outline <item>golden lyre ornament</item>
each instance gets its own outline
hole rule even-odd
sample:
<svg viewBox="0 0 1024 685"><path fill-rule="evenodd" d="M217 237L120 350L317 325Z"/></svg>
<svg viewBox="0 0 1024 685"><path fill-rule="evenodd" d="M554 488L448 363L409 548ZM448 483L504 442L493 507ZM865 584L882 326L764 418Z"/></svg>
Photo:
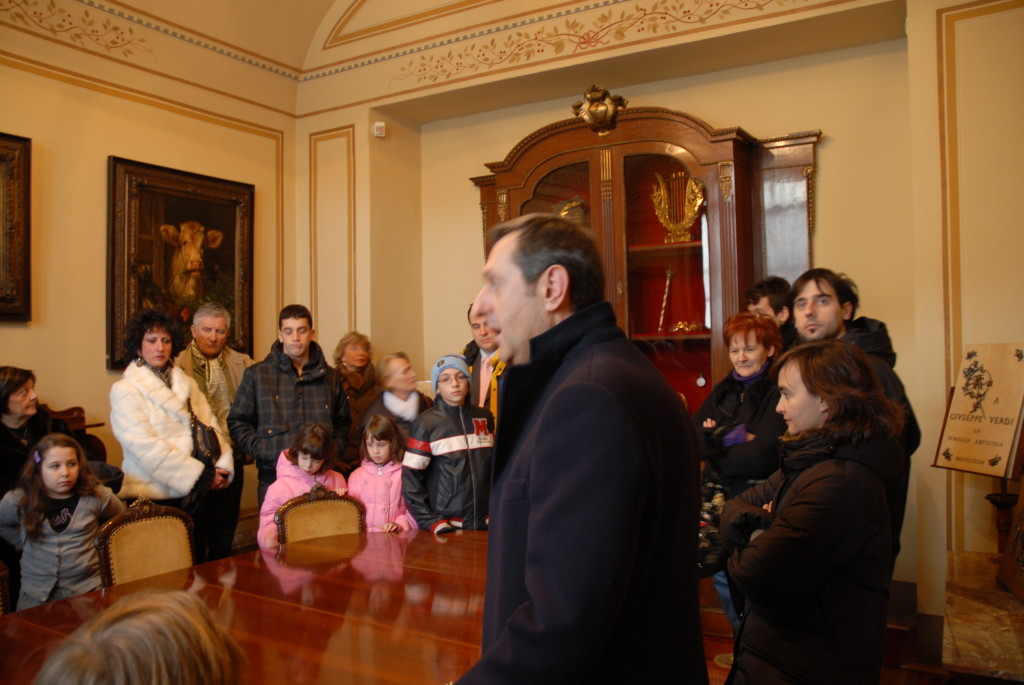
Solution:
<svg viewBox="0 0 1024 685"><path fill-rule="evenodd" d="M692 177L687 177L685 172L680 171L670 174L668 184L660 174L655 173L656 180L651 196L656 216L667 232L665 239L665 243L687 242L693 240L690 230L698 217L700 209L704 202L704 188L700 181ZM681 220L675 221L681 214Z"/></svg>

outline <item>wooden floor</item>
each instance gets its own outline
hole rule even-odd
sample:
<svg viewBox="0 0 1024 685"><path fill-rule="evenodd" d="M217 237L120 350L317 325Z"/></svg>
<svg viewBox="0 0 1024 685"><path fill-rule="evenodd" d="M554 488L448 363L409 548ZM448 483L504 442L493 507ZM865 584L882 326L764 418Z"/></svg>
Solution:
<svg viewBox="0 0 1024 685"><path fill-rule="evenodd" d="M723 685L728 675L728 669L722 668L714 663L715 656L723 654L731 654L733 645L732 640L720 637L705 635L703 641L709 679L709 685Z"/></svg>
<svg viewBox="0 0 1024 685"><path fill-rule="evenodd" d="M915 663L896 668L884 667L881 676L880 685L943 685L963 682L964 684L976 682L964 679L956 680L937 666ZM710 685L723 685L728 675L728 670L715 664L714 658L719 655L732 653L732 640L712 635L704 634L703 642Z"/></svg>

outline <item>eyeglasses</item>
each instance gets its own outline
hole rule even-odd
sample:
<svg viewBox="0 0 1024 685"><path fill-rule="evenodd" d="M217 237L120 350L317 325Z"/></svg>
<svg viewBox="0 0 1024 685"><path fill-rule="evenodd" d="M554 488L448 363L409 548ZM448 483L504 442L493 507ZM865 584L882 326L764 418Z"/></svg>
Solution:
<svg viewBox="0 0 1024 685"><path fill-rule="evenodd" d="M461 373L451 375L441 376L438 379L438 385L443 383L447 384L456 385L463 382L467 382L468 380L465 374Z"/></svg>

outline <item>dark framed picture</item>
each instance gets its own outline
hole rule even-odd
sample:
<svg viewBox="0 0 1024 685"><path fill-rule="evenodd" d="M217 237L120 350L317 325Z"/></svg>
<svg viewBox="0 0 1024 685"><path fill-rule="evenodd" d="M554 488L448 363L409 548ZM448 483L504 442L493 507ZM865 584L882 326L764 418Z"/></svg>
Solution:
<svg viewBox="0 0 1024 685"><path fill-rule="evenodd" d="M27 138L0 133L0 321L31 321L30 207L30 173L31 141Z"/></svg>
<svg viewBox="0 0 1024 685"><path fill-rule="evenodd" d="M180 325L186 342L191 339L190 327L194 310L205 301L215 301L225 306L232 315L229 345L240 352L252 353L252 295L254 186L114 157L109 157L108 324L107 369L123 368L126 362L123 345L127 322L134 311L141 308L159 308L168 312Z"/></svg>

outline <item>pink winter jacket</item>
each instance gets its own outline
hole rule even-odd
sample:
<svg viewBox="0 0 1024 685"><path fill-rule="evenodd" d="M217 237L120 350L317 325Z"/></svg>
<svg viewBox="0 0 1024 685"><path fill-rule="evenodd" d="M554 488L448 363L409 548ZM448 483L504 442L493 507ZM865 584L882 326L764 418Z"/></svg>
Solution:
<svg viewBox="0 0 1024 685"><path fill-rule="evenodd" d="M281 506L289 500L310 491L318 483L322 483L328 490L345 491L346 481L339 472L329 471L313 475L307 474L286 458L286 451L281 451L276 465L277 480L270 485L260 512L260 523L257 538L261 550L279 546L277 527L274 521L274 515Z"/></svg>
<svg viewBox="0 0 1024 685"><path fill-rule="evenodd" d="M349 494L362 502L366 508L367 531L379 531L388 523L393 521L403 530L411 530L418 529L415 520L409 512L402 495L402 463L393 461L380 466L368 459L364 459L358 468L349 475Z"/></svg>

